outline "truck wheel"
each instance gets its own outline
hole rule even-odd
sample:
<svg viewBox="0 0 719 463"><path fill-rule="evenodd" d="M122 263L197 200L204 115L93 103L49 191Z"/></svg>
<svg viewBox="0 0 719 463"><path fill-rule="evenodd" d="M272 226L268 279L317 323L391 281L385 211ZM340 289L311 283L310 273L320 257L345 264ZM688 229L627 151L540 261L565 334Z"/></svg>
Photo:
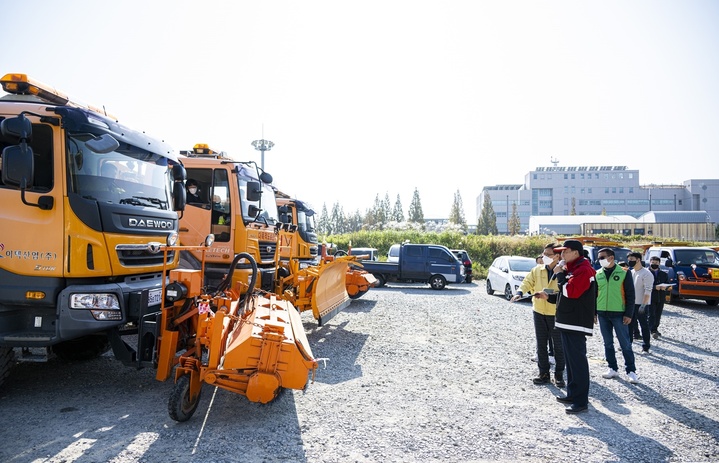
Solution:
<svg viewBox="0 0 719 463"><path fill-rule="evenodd" d="M386 282L386 278L384 278L384 276L380 274L373 274L377 281L376 287L380 288L385 286Z"/></svg>
<svg viewBox="0 0 719 463"><path fill-rule="evenodd" d="M13 364L14 358L14 352L12 347L0 347L0 386L2 385L9 375L10 370Z"/></svg>
<svg viewBox="0 0 719 463"><path fill-rule="evenodd" d="M472 277L471 275L467 275L465 279L466 283L472 283Z"/></svg>
<svg viewBox="0 0 719 463"><path fill-rule="evenodd" d="M196 410L200 400L201 394L201 389L194 401L190 401L190 375L187 374L180 377L177 381L170 396L168 404L168 411L171 418L176 421L181 422L189 420Z"/></svg>
<svg viewBox="0 0 719 463"><path fill-rule="evenodd" d="M61 359L65 361L80 361L89 360L98 357L107 351L110 346L108 337L104 333L100 334L90 335L67 341L65 341L52 346L52 351Z"/></svg>
<svg viewBox="0 0 719 463"><path fill-rule="evenodd" d="M488 294L489 295L493 295L495 291L493 289L491 285L491 283L489 279L487 279L486 282L486 290Z"/></svg>
<svg viewBox="0 0 719 463"><path fill-rule="evenodd" d="M710 299L712 300L706 300L706 304L710 306L717 306L719 300L715 299Z"/></svg>
<svg viewBox="0 0 719 463"><path fill-rule="evenodd" d="M441 275L432 275L434 276L430 277L429 283L432 289L436 290L440 290L444 288L446 285L446 279Z"/></svg>

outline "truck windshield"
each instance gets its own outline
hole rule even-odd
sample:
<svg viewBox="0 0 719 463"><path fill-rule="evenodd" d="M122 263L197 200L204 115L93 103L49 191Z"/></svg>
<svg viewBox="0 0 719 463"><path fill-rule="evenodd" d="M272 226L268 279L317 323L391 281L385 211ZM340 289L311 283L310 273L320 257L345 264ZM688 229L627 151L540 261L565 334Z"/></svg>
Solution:
<svg viewBox="0 0 719 463"><path fill-rule="evenodd" d="M676 264L679 265L689 265L693 264L702 265L719 265L719 254L715 251L711 250L693 249L689 249L685 250L675 250Z"/></svg>
<svg viewBox="0 0 719 463"><path fill-rule="evenodd" d="M137 207L150 207L167 210L172 208L170 193L172 184L170 171L165 157L122 142L116 150L108 153L95 153L84 143L94 136L90 134L74 134L67 136L68 191L79 195L84 198L106 203L125 204Z"/></svg>
<svg viewBox="0 0 719 463"><path fill-rule="evenodd" d="M247 200L247 186L248 182L259 182L257 175L254 169L241 164L238 168L237 179L241 197L241 207L243 220L247 223L255 221L272 226L279 221L277 204L274 191L269 184L262 184L262 193L259 201L251 201ZM260 209L259 215L255 216L250 215L250 206L254 206L254 208Z"/></svg>

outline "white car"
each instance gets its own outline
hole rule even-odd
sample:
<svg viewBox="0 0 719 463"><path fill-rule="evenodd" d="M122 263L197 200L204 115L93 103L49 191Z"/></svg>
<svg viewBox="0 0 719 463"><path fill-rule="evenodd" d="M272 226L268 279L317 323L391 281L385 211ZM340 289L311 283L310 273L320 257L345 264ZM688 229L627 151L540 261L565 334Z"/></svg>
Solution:
<svg viewBox="0 0 719 463"><path fill-rule="evenodd" d="M516 295L521 284L525 277L537 264L535 258L530 258L518 256L501 256L496 258L489 268L486 284L487 293L491 295L496 291L502 291L507 301Z"/></svg>
<svg viewBox="0 0 719 463"><path fill-rule="evenodd" d="M401 245L399 244L393 244L389 249L388 253L387 262L399 262L399 253Z"/></svg>

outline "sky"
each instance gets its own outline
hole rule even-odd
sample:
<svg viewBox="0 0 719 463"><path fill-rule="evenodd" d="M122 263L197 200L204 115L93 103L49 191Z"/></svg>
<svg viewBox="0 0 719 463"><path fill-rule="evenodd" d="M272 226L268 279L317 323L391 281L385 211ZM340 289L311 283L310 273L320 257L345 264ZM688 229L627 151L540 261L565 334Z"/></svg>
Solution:
<svg viewBox="0 0 719 463"><path fill-rule="evenodd" d="M313 205L318 212L338 203L346 214L369 209L387 194L393 207L399 194L405 214L417 188L425 218L447 218L458 191L468 223L477 223L476 201L484 186L523 183L526 173L540 166L618 165L640 170L640 184L677 184L691 178L719 178L719 2L711 0L555 1L329 1L76 1L0 0L3 22L0 73L22 72L87 104L103 106L123 124L169 142L177 152L204 142L240 161L263 161L251 141L264 138L275 144L264 156L264 166L278 188Z"/></svg>

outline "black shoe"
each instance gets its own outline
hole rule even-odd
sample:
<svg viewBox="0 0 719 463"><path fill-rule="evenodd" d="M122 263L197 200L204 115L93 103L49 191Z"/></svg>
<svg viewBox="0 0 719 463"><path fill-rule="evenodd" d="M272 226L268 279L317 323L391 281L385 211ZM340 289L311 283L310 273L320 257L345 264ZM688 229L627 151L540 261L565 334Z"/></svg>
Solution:
<svg viewBox="0 0 719 463"><path fill-rule="evenodd" d="M557 395L555 397L558 402L565 404L573 404L573 399L565 396Z"/></svg>
<svg viewBox="0 0 719 463"><path fill-rule="evenodd" d="M549 373L540 373L538 377L533 378L532 382L536 385L538 385L550 383L550 377Z"/></svg>
<svg viewBox="0 0 719 463"><path fill-rule="evenodd" d="M565 413L570 414L575 414L587 411L588 410L588 406L587 405L581 406L572 405L570 406L565 408Z"/></svg>
<svg viewBox="0 0 719 463"><path fill-rule="evenodd" d="M566 386L566 384L563 378L563 374L556 374L555 372L555 378L554 383L556 387L561 388L567 387Z"/></svg>

